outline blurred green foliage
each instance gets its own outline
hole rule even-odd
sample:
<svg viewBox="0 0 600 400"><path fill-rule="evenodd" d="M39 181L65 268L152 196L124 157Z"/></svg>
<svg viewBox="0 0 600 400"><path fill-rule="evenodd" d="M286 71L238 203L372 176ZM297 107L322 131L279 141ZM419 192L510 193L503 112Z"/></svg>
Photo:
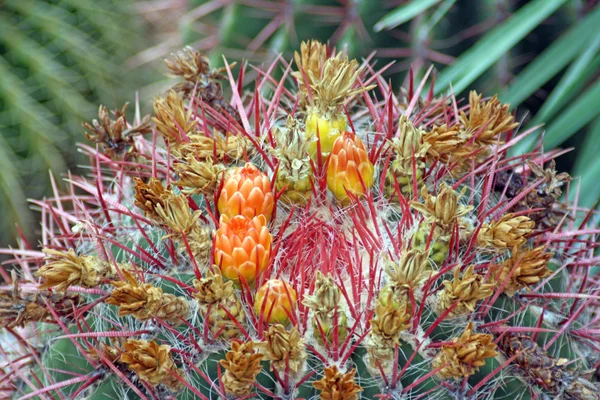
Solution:
<svg viewBox="0 0 600 400"><path fill-rule="evenodd" d="M211 53L214 61L221 62L220 55L224 54L230 59L246 58L252 62L267 63L282 51L289 58L302 40L314 38L340 46L347 46L351 57L364 57L377 50L378 57L397 61L386 73L398 87L411 64L417 77L422 77L429 65L434 64L437 71L435 86L438 95L452 89L464 98L466 88L473 87L486 94L499 93L502 100L511 104L526 129L544 122L544 150L562 146L574 146L577 150L558 159L559 168L569 170L576 176L582 173L580 205L591 207L600 199L600 186L594 183L594 173L600 170L600 161L596 160L590 147L600 150L599 121L600 86L597 81L600 62L600 38L597 28L600 24L600 8L595 0L411 0L407 1L341 0L190 0L186 11L179 20L181 42ZM521 152L532 149L538 137L534 134L517 149ZM576 179L573 189L580 183Z"/></svg>
<svg viewBox="0 0 600 400"><path fill-rule="evenodd" d="M94 117L101 102L112 108L121 107L123 102L134 97L138 83L132 74L127 74L122 62L144 44L139 29L134 23L130 1L108 0L3 0L0 4L0 204L2 211L0 222L0 247L13 243L15 224L19 224L28 237L33 238L37 227L27 198L44 196L49 193L49 170L61 181L60 175L77 164L77 150L74 144L84 138L81 123Z"/></svg>

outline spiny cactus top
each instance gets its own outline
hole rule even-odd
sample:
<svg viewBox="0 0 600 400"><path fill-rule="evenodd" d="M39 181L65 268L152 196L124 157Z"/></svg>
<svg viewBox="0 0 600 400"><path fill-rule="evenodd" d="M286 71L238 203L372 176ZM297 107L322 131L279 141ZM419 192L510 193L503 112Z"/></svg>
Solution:
<svg viewBox="0 0 600 400"><path fill-rule="evenodd" d="M21 398L236 399L242 398L401 399L557 398L599 400L597 383L600 358L600 284L595 272L595 214L559 200L570 176L555 171L554 152L508 156L512 146L531 132L516 133L518 126L505 103L472 92L466 101L451 95L437 98L423 89L428 78L396 95L370 61L359 62L316 42L303 43L293 62L280 59L265 69L242 67L235 78L229 65L215 71L202 54L187 48L166 63L181 82L154 102L154 116L126 121L124 109L115 111L113 120L102 106L99 120L85 126L96 146L80 145L92 162L87 176L67 178L68 193L33 203L42 211L42 253L26 243L15 251L12 274L2 270L6 284L0 293L0 322L4 329L1 388Z"/></svg>

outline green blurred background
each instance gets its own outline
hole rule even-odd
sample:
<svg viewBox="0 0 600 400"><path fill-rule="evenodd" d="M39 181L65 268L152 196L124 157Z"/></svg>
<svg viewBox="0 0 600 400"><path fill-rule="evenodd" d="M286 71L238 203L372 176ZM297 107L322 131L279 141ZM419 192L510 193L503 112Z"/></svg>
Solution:
<svg viewBox="0 0 600 400"><path fill-rule="evenodd" d="M49 169L60 183L68 169L73 170L86 161L79 157L74 143L86 140L80 123L96 118L99 103L114 109L140 95L143 110L149 112L153 96L161 93L169 83L161 60L187 44L210 54L216 64L223 53L231 60L246 59L255 64L266 64L281 52L289 58L302 40L314 38L345 46L353 57L364 57L376 49L380 66L395 59L397 62L385 73L399 91L412 64L418 77L433 63L436 68L436 91L442 93L452 88L463 97L471 87L488 94L497 93L515 108L526 128L545 121L545 149L576 146L576 150L560 158L558 167L582 178L580 204L594 207L600 195L596 176L600 176L600 162L596 154L600 149L600 85L598 79L600 60L600 8L595 1L571 0L410 0L150 0L146 1L108 0L0 0L0 210L0 247L15 245L16 224L20 225L25 236L35 242L39 224L26 199L50 195ZM523 144L519 150L526 150L531 142Z"/></svg>

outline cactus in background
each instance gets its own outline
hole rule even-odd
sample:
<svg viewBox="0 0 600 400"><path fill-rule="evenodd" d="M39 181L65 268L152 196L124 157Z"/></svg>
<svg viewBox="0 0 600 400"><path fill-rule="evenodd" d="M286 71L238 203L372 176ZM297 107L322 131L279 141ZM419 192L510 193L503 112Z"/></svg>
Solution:
<svg viewBox="0 0 600 400"><path fill-rule="evenodd" d="M155 101L154 136L139 128L149 120L138 117L126 127L135 134L131 151L119 155L104 147L79 146L92 159L92 178L71 177L71 191L42 202L43 253L26 244L12 251L16 267L0 294L0 323L15 340L0 348L7 361L3 381L18 397L165 399L313 398L334 399L508 398L518 392L524 398L600 399L597 384L600 281L590 268L596 264L597 215L558 198L570 180L549 165L557 153L532 152L510 159L508 150L534 130L516 134L513 117L499 101L474 94L465 100L453 96L437 99L411 84L401 102L370 62L358 63L315 42L324 52L308 64L310 45L302 46L292 73L277 81L263 70L253 82L237 82L226 65L227 85L211 95L199 87L213 87L221 72L211 69L202 55L189 48L168 63L184 80ZM311 96L332 109L344 103L346 124L326 153L319 142L330 139L310 133ZM359 67L349 76L344 68L312 80L327 63L340 61ZM347 88L341 100L319 90L342 81ZM273 95L265 98L256 87L271 86ZM292 172L301 170L310 190ZM311 156L308 142L315 141L319 150ZM552 199L541 203L533 193Z"/></svg>

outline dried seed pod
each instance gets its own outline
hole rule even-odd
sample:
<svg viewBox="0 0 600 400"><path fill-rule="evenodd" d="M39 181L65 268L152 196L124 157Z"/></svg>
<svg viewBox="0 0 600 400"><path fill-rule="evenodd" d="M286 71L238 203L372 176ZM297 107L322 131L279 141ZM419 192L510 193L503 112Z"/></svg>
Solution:
<svg viewBox="0 0 600 400"><path fill-rule="evenodd" d="M36 272L36 276L43 278L39 288L42 289L55 288L55 290L65 292L69 286L74 285L91 288L96 287L105 278L112 275L113 271L110 264L101 260L96 256L78 256L72 248L65 252L49 249L42 250L47 254L46 260L46 264Z"/></svg>
<svg viewBox="0 0 600 400"><path fill-rule="evenodd" d="M506 189L505 194L507 198L513 198L520 192L523 187L523 176L512 169L507 169L496 173L494 183L494 190L501 193Z"/></svg>
<svg viewBox="0 0 600 400"><path fill-rule="evenodd" d="M563 213L559 212L554 206L556 202L562 194L562 187L571 179L568 173L563 173L557 174L555 167L555 162L553 159L545 169L532 162L527 162L534 175L532 179L536 181L543 178L543 182L537 187L526 195L514 208L517 211L541 209L527 213L529 218L536 222L537 227L554 227L558 222Z"/></svg>
<svg viewBox="0 0 600 400"><path fill-rule="evenodd" d="M255 352L253 342L240 343L233 341L230 350L226 355L225 359L220 360L220 364L226 371L222 379L225 390L228 394L236 396L245 396L251 393L255 381L262 368L260 363L264 356Z"/></svg>
<svg viewBox="0 0 600 400"><path fill-rule="evenodd" d="M502 249L518 247L522 246L526 241L526 237L531 233L534 227L535 223L525 216L519 216L515 217L511 212L502 216L499 220L484 224L480 230L477 239L478 244L483 247Z"/></svg>
<svg viewBox="0 0 600 400"><path fill-rule="evenodd" d="M113 281L112 283L115 287L110 296L105 302L119 307L119 316L131 315L141 321L145 321L151 318L156 317L176 325L180 324L182 319L187 319L189 315L189 304L185 298L163 293L162 289L147 283L141 284L137 281L133 275L126 271L123 271L126 281Z"/></svg>
<svg viewBox="0 0 600 400"><path fill-rule="evenodd" d="M192 109L186 110L182 99L175 90L170 90L165 97L159 97L154 100L154 109L155 117L152 118L156 125L157 130L161 133L165 141L172 146L177 147L180 143L185 142L184 137L188 136L196 131L196 126L198 121L192 118Z"/></svg>
<svg viewBox="0 0 600 400"><path fill-rule="evenodd" d="M460 337L452 339L452 344L444 345L432 362L432 369L436 370L440 369L437 373L438 378L445 380L450 378L458 380L473 375L480 367L484 366L487 358L491 358L497 356L496 347L492 335L473 333L473 324L471 321L466 329Z"/></svg>
<svg viewBox="0 0 600 400"><path fill-rule="evenodd" d="M287 369L293 376L298 374L303 368L307 356L302 337L295 326L288 333L282 324L276 324L269 327L265 334L266 341L257 346L265 356L271 363L271 367L283 375Z"/></svg>
<svg viewBox="0 0 600 400"><path fill-rule="evenodd" d="M154 386L162 384L169 389L173 391L180 391L183 387L183 383L175 377L178 376L182 379L182 371L176 367L171 357L170 352L171 347L167 345L159 345L153 341L129 339L124 344L125 351L121 355L119 361L128 365L129 369L133 371L142 379Z"/></svg>
<svg viewBox="0 0 600 400"><path fill-rule="evenodd" d="M241 304L234 292L233 281L224 282L220 273L213 272L208 270L204 278L198 280L194 279L193 283L197 291L194 296L198 302L201 314L205 319L205 323L209 324L211 333L229 339L236 337L239 333L239 328L235 321L241 324L245 319L245 314ZM228 312L222 309L225 308Z"/></svg>
<svg viewBox="0 0 600 400"><path fill-rule="evenodd" d="M482 96L475 91L471 91L469 97L469 112L467 117L465 112L461 111L459 119L464 129L477 134L475 142L481 145L492 145L497 143L499 135L512 129L518 126L510 112L510 106L507 104L501 104L496 95L488 101L482 102Z"/></svg>
<svg viewBox="0 0 600 400"><path fill-rule="evenodd" d="M442 283L445 287L438 295L435 307L435 311L438 315L442 314L456 303L458 303L448 315L451 318L471 314L475 309L477 302L492 295L495 284L491 283L483 283L484 277L474 273L474 268L471 264L460 278L460 266L455 268L453 281L446 280Z"/></svg>
<svg viewBox="0 0 600 400"><path fill-rule="evenodd" d="M347 317L340 304L342 296L340 291L333 278L329 273L326 277L321 271L316 271L314 290L312 295L305 295L303 302L305 306L312 310L313 314L313 318L312 322L313 328L313 335L322 346L325 341L331 343L334 339L334 333L337 326L337 342L345 340L348 334Z"/></svg>
<svg viewBox="0 0 600 400"><path fill-rule="evenodd" d="M358 400L358 393L362 392L364 389L353 380L357 369L353 369L345 374L338 370L337 366L333 365L324 369L324 377L320 380L313 383L314 387L321 392L320 397L321 400Z"/></svg>
<svg viewBox="0 0 600 400"><path fill-rule="evenodd" d="M499 285L504 284L505 280L508 279L504 291L508 296L512 296L518 291L522 289L527 288L539 282L552 273L547 267L548 262L552 257L552 253L545 251L545 246L540 246L534 249L522 248L513 248L511 257L499 265L500 273L496 278Z"/></svg>
<svg viewBox="0 0 600 400"><path fill-rule="evenodd" d="M450 230L459 217L463 216L470 212L473 208L472 206L464 206L459 204L460 199L464 193L459 193L454 190L443 182L440 186L437 195L433 196L429 194L425 186L422 190L423 203L411 202L411 207L423 214L428 222L434 222L442 228L446 233Z"/></svg>
<svg viewBox="0 0 600 400"><path fill-rule="evenodd" d="M211 157L204 161L199 161L194 157L189 156L185 162L175 164L173 168L180 179L172 184L185 187L183 191L186 194L204 194L210 196L214 193L218 182L226 170L226 166L220 163L213 163Z"/></svg>

